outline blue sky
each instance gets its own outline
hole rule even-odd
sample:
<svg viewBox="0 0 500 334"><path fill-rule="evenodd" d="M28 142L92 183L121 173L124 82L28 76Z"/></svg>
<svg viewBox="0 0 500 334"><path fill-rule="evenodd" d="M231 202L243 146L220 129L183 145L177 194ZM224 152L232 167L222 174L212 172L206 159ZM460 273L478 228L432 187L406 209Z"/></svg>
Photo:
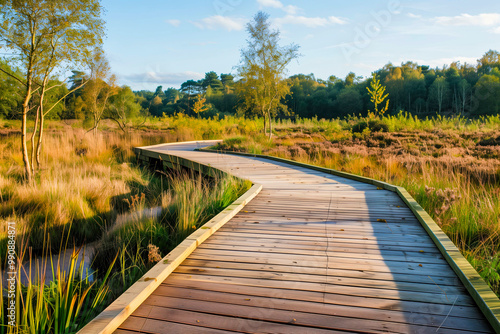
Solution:
<svg viewBox="0 0 500 334"><path fill-rule="evenodd" d="M317 78L327 79L331 74L344 78L351 70L359 75L366 76L389 62L397 64L411 60L420 64L441 67L454 61L473 63L490 49L500 50L500 4L499 0L479 1L452 0L430 1L387 0L382 1L346 0L190 0L182 1L160 0L103 0L102 4L106 9L107 35L104 47L113 71L117 76L120 85L129 85L135 90L147 89L153 90L159 85L178 88L181 83L189 79L201 79L206 72L235 73L234 66L239 63L241 49L246 46L247 33L244 27L259 10L267 11L274 27L281 31L281 44L297 43L303 56L289 66L289 75L314 73Z"/></svg>

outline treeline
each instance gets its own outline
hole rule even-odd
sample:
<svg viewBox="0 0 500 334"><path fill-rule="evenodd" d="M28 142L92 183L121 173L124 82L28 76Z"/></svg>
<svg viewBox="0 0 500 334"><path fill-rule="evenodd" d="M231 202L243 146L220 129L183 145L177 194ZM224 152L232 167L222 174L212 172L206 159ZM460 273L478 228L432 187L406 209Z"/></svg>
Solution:
<svg viewBox="0 0 500 334"><path fill-rule="evenodd" d="M148 115L158 117L182 113L190 116L207 117L230 115L249 116L252 112L243 108L241 101L247 92L242 89L241 82L236 80L232 74L218 74L212 71L207 73L202 80L187 80L178 88L169 88L165 90L159 85L155 91L132 91L128 86L118 87L108 81L94 82L81 72L75 72L68 83L50 91L45 98L47 105L51 105L87 79L86 84L69 95L47 115L47 119L86 119L91 127L96 114L96 109L101 110L100 117L113 119L123 126L127 125L128 120L138 116ZM410 61L397 66L390 63L375 72L380 81L386 88L390 100L388 113L395 114L402 110L423 116L439 114L459 114L471 117L500 113L500 52L489 50L475 65L455 63L439 68L433 69ZM291 94L286 97L280 110L275 110L275 116L285 116L296 115L302 117L336 118L356 114L366 114L372 106L366 89L371 79L365 79L351 72L343 79L332 75L326 80L318 79L312 74L306 75L302 74L294 75L288 78ZM0 73L0 117L14 119L19 117L22 99L18 92L22 90L21 84L4 73ZM2 68L8 68L14 73L21 73L2 62ZM52 78L53 84L57 83L57 78Z"/></svg>
<svg viewBox="0 0 500 334"><path fill-rule="evenodd" d="M122 127L126 127L131 120L148 112L147 108L141 110L141 98L137 95L127 86L118 87L108 78L95 78L88 76L83 72L73 70L73 74L66 83L54 77L49 82L50 86L55 87L44 94L43 105L47 108L53 106L46 114L45 119L57 120L64 119L83 119L91 129L96 128L101 119L112 119ZM25 89L21 83L4 73L0 72L0 117L7 119L17 119L21 118L22 98L20 93ZM35 90L28 118L34 118L36 113L35 108L39 102L38 94ZM18 76L22 76L19 70L8 66L5 62L0 64L3 69L7 68Z"/></svg>
<svg viewBox="0 0 500 334"><path fill-rule="evenodd" d="M442 68L433 69L410 61L397 66L390 63L375 72L389 95L389 113L396 114L402 109L416 115L455 114L474 116L500 113L500 53L490 50L474 65L455 62ZM296 115L303 117L336 118L356 114L366 114L372 106L366 89L371 79L364 79L351 72L343 79L331 75L327 80L318 79L312 74L307 75L299 74L288 78L291 94L287 96L283 102L286 107L276 111L279 116ZM144 100L140 103L144 109L149 111L151 115L160 116L164 113L169 115L181 112L190 115L198 114L193 108L198 97L205 97L207 106L206 116L230 114L246 115L249 111L242 109L240 102L244 93L231 75L223 74L219 78L215 72L208 72L204 78L198 81L190 80L182 84L180 89L170 88L164 91L160 85L155 92L145 91L135 92Z"/></svg>

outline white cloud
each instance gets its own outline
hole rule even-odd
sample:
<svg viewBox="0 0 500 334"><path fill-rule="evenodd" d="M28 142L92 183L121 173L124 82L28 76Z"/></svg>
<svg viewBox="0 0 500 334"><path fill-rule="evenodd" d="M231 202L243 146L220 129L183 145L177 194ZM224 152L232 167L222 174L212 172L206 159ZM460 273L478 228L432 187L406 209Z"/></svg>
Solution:
<svg viewBox="0 0 500 334"><path fill-rule="evenodd" d="M482 13L484 14L473 15L467 14L463 14L456 16L450 17L446 16L436 17L432 20L441 25L450 26L494 26L500 24L500 14L496 13Z"/></svg>
<svg viewBox="0 0 500 334"><path fill-rule="evenodd" d="M421 19L422 17L421 15L417 15L412 13L408 13L407 16L411 18L417 19Z"/></svg>
<svg viewBox="0 0 500 334"><path fill-rule="evenodd" d="M180 86L180 84L190 79L197 80L204 78L204 74L189 71L176 73L168 72L148 71L148 72L126 75L122 77L129 82L136 84L145 84L150 83L167 86Z"/></svg>
<svg viewBox="0 0 500 334"><path fill-rule="evenodd" d="M498 27L494 29L493 32L493 33L500 34L500 27Z"/></svg>
<svg viewBox="0 0 500 334"><path fill-rule="evenodd" d="M298 13L300 9L299 7L293 5L289 5L283 8L283 9L287 14L294 15Z"/></svg>
<svg viewBox="0 0 500 334"><path fill-rule="evenodd" d="M257 3L262 7L283 8L285 6L278 0L257 0Z"/></svg>
<svg viewBox="0 0 500 334"><path fill-rule="evenodd" d="M209 29L214 30L220 28L230 31L235 30L241 30L244 28L245 20L240 18L233 18L225 16L216 15L215 16L208 17L201 20L192 22L195 26L201 29Z"/></svg>
<svg viewBox="0 0 500 334"><path fill-rule="evenodd" d="M293 5L289 5L285 6L281 1L277 0L257 0L258 5L259 4L260 8L264 8L269 7L274 8L281 9L285 12L290 15L294 15L298 13L300 9L299 7Z"/></svg>
<svg viewBox="0 0 500 334"><path fill-rule="evenodd" d="M344 19L333 16L327 17L308 17L302 16L288 15L281 18L277 18L273 21L278 25L287 25L285 24L302 25L311 28L323 27L334 24L344 24L348 22Z"/></svg>
<svg viewBox="0 0 500 334"><path fill-rule="evenodd" d="M178 27L181 23L181 21L176 19L170 19L165 21L167 22L167 23L175 27Z"/></svg>
<svg viewBox="0 0 500 334"><path fill-rule="evenodd" d="M347 22L347 20L342 18L333 16L329 16L328 19L331 23L338 24L346 24Z"/></svg>

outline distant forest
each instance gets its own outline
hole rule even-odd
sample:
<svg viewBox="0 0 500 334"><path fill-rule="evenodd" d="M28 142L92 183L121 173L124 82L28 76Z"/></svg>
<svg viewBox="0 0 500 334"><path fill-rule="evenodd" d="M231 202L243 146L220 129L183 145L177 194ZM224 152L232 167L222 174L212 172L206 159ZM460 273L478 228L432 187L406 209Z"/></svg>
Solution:
<svg viewBox="0 0 500 334"><path fill-rule="evenodd" d="M375 72L389 95L390 100L388 114L396 114L402 110L419 116L444 115L460 115L471 117L500 113L500 55L497 51L489 50L475 65L455 63L439 68L432 68L412 62L404 63L398 66L390 63ZM201 117L209 117L229 115L252 116L251 110L245 110L241 101L245 93L237 78L230 74L220 74L210 71L200 80L188 80L178 88L164 88L159 85L155 91L133 91L128 87L112 87L105 83L101 90L99 102L104 112L104 118L121 118L121 121L135 117L148 115L156 117L178 114ZM366 115L371 105L367 91L371 78L365 79L351 72L344 79L332 75L326 80L316 78L313 74L298 74L288 78L291 94L284 99L282 108L273 112L276 117L315 117L328 119L345 117L349 115ZM70 94L55 108L47 115L47 119L90 119L92 116L89 110L84 86ZM23 90L19 83L3 73L0 73L0 117L8 119L17 119L21 113L21 97L18 92ZM46 93L46 104L53 104L86 79L83 72L75 71L69 81ZM2 63L2 67L7 68L8 64ZM9 68L13 72L20 72L13 68ZM53 78L54 84L59 79Z"/></svg>

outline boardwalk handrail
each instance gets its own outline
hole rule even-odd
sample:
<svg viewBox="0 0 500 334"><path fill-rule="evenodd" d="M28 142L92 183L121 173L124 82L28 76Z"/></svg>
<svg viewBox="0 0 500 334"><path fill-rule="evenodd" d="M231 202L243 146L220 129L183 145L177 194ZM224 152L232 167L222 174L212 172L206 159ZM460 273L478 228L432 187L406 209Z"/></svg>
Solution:
<svg viewBox="0 0 500 334"><path fill-rule="evenodd" d="M398 195L414 214L432 240L448 263L459 278L496 333L500 333L500 300L469 262L465 259L459 250L432 218L417 202L408 192L404 187L395 186L388 183L365 177L336 170L312 165L291 160L277 157L258 154L199 148L198 151L204 152L230 154L251 157L262 158L310 169L345 178L369 184L397 193Z"/></svg>
<svg viewBox="0 0 500 334"><path fill-rule="evenodd" d="M202 226L190 235L145 274L101 313L78 332L78 334L102 334L114 332L171 273L202 243L213 234L233 217L261 191L263 185L257 184L253 184L253 186L225 209ZM164 164L173 163L180 163L185 166L208 175L219 174L222 172L210 166L191 161L186 165L187 159L179 159L166 153L155 154L157 158L163 159ZM134 148L137 155L141 155L142 150L155 146ZM175 145L180 143L172 143L169 145ZM162 147L170 144L161 144ZM222 174L228 174L223 171Z"/></svg>

